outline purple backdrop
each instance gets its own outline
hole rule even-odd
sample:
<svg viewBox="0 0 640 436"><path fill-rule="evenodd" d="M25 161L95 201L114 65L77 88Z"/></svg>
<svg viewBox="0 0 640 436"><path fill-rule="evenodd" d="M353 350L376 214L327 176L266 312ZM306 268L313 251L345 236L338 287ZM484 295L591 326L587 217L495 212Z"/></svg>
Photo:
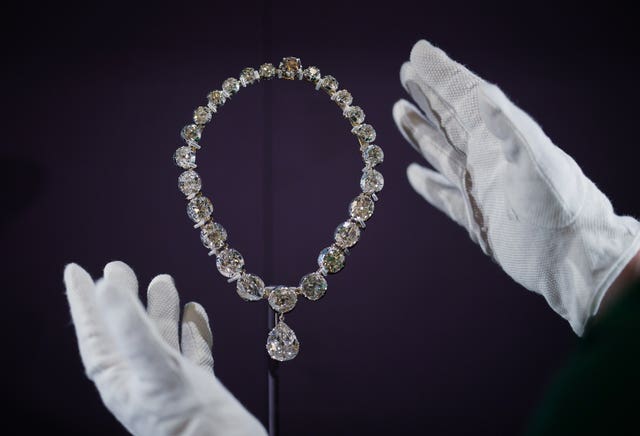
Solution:
<svg viewBox="0 0 640 436"><path fill-rule="evenodd" d="M631 130L637 122L635 62L638 45L630 18L623 10L555 8L399 2L383 7L332 2L294 7L279 1L271 4L178 2L174 5L78 7L33 4L3 13L3 181L2 244L4 384L10 403L8 411L29 428L44 424L65 434L126 434L102 404L91 382L84 377L62 284L63 265L74 260L98 277L105 262L119 258L132 265L144 286L157 273L173 274L184 302L198 300L212 318L216 374L256 416L266 419L265 304L244 304L217 271L188 220L171 155L180 142L178 133L208 92L242 69L293 54L335 76L363 107L385 151L385 187L375 215L342 273L331 277L327 297L315 303L303 302L287 319L302 341L300 357L281 367L281 434L413 434L513 434L518 432L576 341L568 325L549 309L542 298L522 289L480 252L464 231L414 193L404 177L407 164L421 159L403 140L390 117L393 103L404 95L398 72L415 41L426 37L487 80L497 83L540 122L550 137L576 160L621 212L639 215L637 197L630 188L639 155ZM263 254L266 237L276 283L292 284L315 267L315 258L346 214L346 204L357 193L360 166L356 143L334 104L304 83L273 83L273 100L266 103L261 84L241 92L205 131L199 162L205 190L251 270L261 274L270 268ZM273 160L272 217L265 217L263 137L266 116L272 121Z"/></svg>

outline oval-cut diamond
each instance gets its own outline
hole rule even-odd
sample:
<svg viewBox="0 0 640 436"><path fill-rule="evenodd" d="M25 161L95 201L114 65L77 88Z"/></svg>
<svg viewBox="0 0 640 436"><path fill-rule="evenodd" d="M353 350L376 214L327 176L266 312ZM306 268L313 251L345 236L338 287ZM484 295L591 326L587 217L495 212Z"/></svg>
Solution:
<svg viewBox="0 0 640 436"><path fill-rule="evenodd" d="M364 124L353 127L352 132L362 141L368 143L373 142L376 138L376 132L373 127L369 124Z"/></svg>
<svg viewBox="0 0 640 436"><path fill-rule="evenodd" d="M269 293L268 301L273 310L280 313L285 313L291 311L295 306L297 302L297 296L295 288L280 286L278 286L271 289Z"/></svg>
<svg viewBox="0 0 640 436"><path fill-rule="evenodd" d="M353 200L350 204L349 208L349 212L352 218L359 221L365 221L369 219L372 215L374 211L374 202L367 194L361 194Z"/></svg>
<svg viewBox="0 0 640 436"><path fill-rule="evenodd" d="M211 250L217 250L223 247L226 241L227 237L227 233L223 226L216 222L209 221L209 222L202 226L200 235L203 245L207 248Z"/></svg>
<svg viewBox="0 0 640 436"><path fill-rule="evenodd" d="M310 66L310 67L305 68L303 72L303 76L306 80L311 82L316 84L321 77L320 69L314 66Z"/></svg>
<svg viewBox="0 0 640 436"><path fill-rule="evenodd" d="M360 185L363 192L369 193L373 193L381 191L384 185L384 179L381 173L374 169L370 169L365 171L362 176L360 181Z"/></svg>
<svg viewBox="0 0 640 436"><path fill-rule="evenodd" d="M282 77L286 79L292 80L298 78L299 73L301 69L301 63L299 58L291 57L286 57L282 59L279 67L282 73Z"/></svg>
<svg viewBox="0 0 640 436"><path fill-rule="evenodd" d="M209 106L215 108L216 108L223 105L226 101L226 97L222 91L218 90L214 90L209 93L207 97L209 102Z"/></svg>
<svg viewBox="0 0 640 436"><path fill-rule="evenodd" d="M293 330L286 324L282 320L269 332L267 340L266 348L270 357L275 360L280 361L287 361L295 358L299 351L299 342Z"/></svg>
<svg viewBox="0 0 640 436"><path fill-rule="evenodd" d="M260 76L256 74L256 70L253 68L248 67L250 68L244 68L241 72L241 76L240 74L241 81L243 84L245 86L249 84L253 84L257 79Z"/></svg>
<svg viewBox="0 0 640 436"><path fill-rule="evenodd" d="M331 93L335 92L338 88L339 85L337 80L332 76L328 75L323 77L320 81L320 86L326 91L330 93Z"/></svg>
<svg viewBox="0 0 640 436"><path fill-rule="evenodd" d="M186 126L182 128L181 134L182 138L188 141L193 141L198 142L201 138L201 130L199 126L195 124L191 124Z"/></svg>
<svg viewBox="0 0 640 436"><path fill-rule="evenodd" d="M353 98L349 91L342 89L344 90L337 91L334 95L334 99L337 104L341 107L344 107L349 105L353 102Z"/></svg>
<svg viewBox="0 0 640 436"><path fill-rule="evenodd" d="M384 153L382 149L376 145L372 144L367 147L363 153L363 159L367 165L372 167L377 165L383 162L384 158Z"/></svg>
<svg viewBox="0 0 640 436"><path fill-rule="evenodd" d="M222 85L222 89L230 96L238 92L240 88L240 83L237 79L233 78L229 78L224 81Z"/></svg>
<svg viewBox="0 0 640 436"><path fill-rule="evenodd" d="M211 119L212 118L212 114L211 109L205 106L199 106L199 107L195 109L193 117L195 123L201 125L208 123Z"/></svg>
<svg viewBox="0 0 640 436"><path fill-rule="evenodd" d="M190 200L187 206L187 213L190 219L195 222L198 223L202 222L209 218L213 210L212 202L206 197L200 195Z"/></svg>
<svg viewBox="0 0 640 436"><path fill-rule="evenodd" d="M330 273L337 273L344 267L345 263L345 256L343 251L339 248L334 246L330 246L322 250L318 258L318 265L325 270Z"/></svg>
<svg viewBox="0 0 640 436"><path fill-rule="evenodd" d="M314 301L320 299L325 293L327 289L327 282L323 275L319 273L315 272L305 275L301 280L300 285L301 291L304 296L310 300Z"/></svg>
<svg viewBox="0 0 640 436"><path fill-rule="evenodd" d="M196 162L196 156L194 150L190 147L184 146L177 149L174 154L174 160L176 165L184 169L190 169L196 167L195 160Z"/></svg>
<svg viewBox="0 0 640 436"><path fill-rule="evenodd" d="M184 172L179 176L178 185L181 192L187 196L192 196L196 194L200 191L201 187L201 178L194 170L189 170Z"/></svg>
<svg viewBox="0 0 640 436"><path fill-rule="evenodd" d="M237 276L241 272L244 265L244 260L241 254L237 250L230 248L224 250L217 256L216 263L217 268L222 275L229 278Z"/></svg>
<svg viewBox="0 0 640 436"><path fill-rule="evenodd" d="M259 68L259 74L261 78L263 78L270 79L274 77L276 72L276 69L274 65L270 63L264 63L266 64L262 64Z"/></svg>
<svg viewBox="0 0 640 436"><path fill-rule="evenodd" d="M250 301L257 301L263 298L265 289L263 280L259 277L255 275L251 274L243 274L240 278L237 283L237 292L239 296L245 300Z"/></svg>
<svg viewBox="0 0 640 436"><path fill-rule="evenodd" d="M345 221L336 228L334 236L337 244L338 245L343 248L348 248L353 246L359 240L360 234L360 230L359 226L355 223L350 221Z"/></svg>
<svg viewBox="0 0 640 436"><path fill-rule="evenodd" d="M365 119L365 115L362 109L358 106L352 106L344 109L343 115L350 121L352 125L356 125L362 123Z"/></svg>

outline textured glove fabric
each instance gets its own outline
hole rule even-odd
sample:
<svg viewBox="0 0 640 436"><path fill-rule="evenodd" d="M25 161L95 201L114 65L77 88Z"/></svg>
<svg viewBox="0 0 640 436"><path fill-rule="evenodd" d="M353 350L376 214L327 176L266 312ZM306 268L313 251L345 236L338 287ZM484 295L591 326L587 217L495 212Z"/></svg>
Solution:
<svg viewBox="0 0 640 436"><path fill-rule="evenodd" d="M416 164L410 165L407 172L412 187L429 202L467 229L471 238L516 281L528 289L542 295L553 309L569 322L575 333L581 335L589 318L596 313L603 295L627 263L640 249L640 224L635 218L616 215L607 197L586 177L573 159L552 143L535 121L511 102L497 86L488 83L448 57L443 51L424 40L415 44L408 61L401 68L401 82L419 107L401 99L393 108L394 120L404 136L435 169L428 169Z"/></svg>
<svg viewBox="0 0 640 436"><path fill-rule="evenodd" d="M134 272L123 262L111 262L105 267L103 278L95 282L85 270L75 264L68 264L63 275L81 356L87 375L95 384L105 405L130 433L141 436L162 436L185 435L191 436L220 435L240 436L266 435L266 431L257 419L248 412L214 375L211 349L212 337L207 316L201 306L192 302L185 306L182 322L182 340L178 341L180 315L178 294L170 275L161 275L153 279L148 288L148 307L146 311L138 298L138 284Z"/></svg>

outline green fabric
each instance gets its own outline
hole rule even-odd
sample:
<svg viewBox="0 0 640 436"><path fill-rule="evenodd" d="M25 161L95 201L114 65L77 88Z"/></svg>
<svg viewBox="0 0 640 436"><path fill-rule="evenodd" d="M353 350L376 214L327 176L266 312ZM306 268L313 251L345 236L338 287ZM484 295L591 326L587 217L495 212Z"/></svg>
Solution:
<svg viewBox="0 0 640 436"><path fill-rule="evenodd" d="M638 401L640 394L640 280L627 289L599 319L590 321L583 336L567 364L559 373L535 413L525 435L640 435L640 405Z"/></svg>

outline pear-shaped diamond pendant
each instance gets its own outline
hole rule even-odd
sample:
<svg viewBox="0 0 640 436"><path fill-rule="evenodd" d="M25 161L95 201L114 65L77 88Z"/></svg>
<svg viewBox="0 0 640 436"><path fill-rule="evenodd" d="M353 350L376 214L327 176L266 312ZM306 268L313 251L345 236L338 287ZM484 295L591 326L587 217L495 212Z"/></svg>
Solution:
<svg viewBox="0 0 640 436"><path fill-rule="evenodd" d="M266 347L270 357L278 361L287 361L295 358L299 350L299 342L294 332L287 324L280 320L270 332L267 340Z"/></svg>

